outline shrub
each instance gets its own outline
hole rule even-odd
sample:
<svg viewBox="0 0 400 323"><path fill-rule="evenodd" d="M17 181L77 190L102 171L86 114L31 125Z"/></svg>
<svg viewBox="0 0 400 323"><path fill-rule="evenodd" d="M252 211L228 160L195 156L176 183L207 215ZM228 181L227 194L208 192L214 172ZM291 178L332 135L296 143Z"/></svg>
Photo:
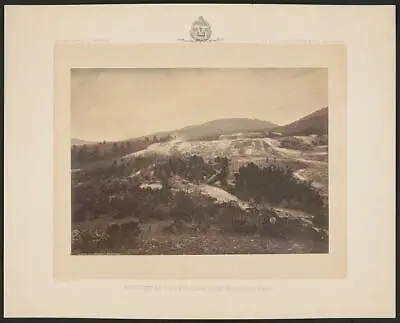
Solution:
<svg viewBox="0 0 400 323"><path fill-rule="evenodd" d="M313 218L313 223L316 227L324 229L328 229L329 227L329 214L328 207L324 207L323 209L318 212L317 212Z"/></svg>
<svg viewBox="0 0 400 323"><path fill-rule="evenodd" d="M313 147L312 144L306 142L300 138L294 137L287 137L280 141L280 147L284 148L300 150L307 150L312 148Z"/></svg>
<svg viewBox="0 0 400 323"><path fill-rule="evenodd" d="M118 252L124 248L131 248L136 246L137 239L141 231L139 223L135 218L128 221L120 223L110 223L106 229L101 231L95 228L77 229L72 230L71 243L72 241L72 254L87 253L97 253Z"/></svg>
<svg viewBox="0 0 400 323"><path fill-rule="evenodd" d="M278 204L288 200L293 207L296 202L297 207L312 212L317 212L322 209L324 203L322 198L310 183L300 181L293 176L293 172L289 167L281 168L274 165L270 165L260 169L255 163L251 163L241 167L235 177L235 191L238 196L248 200L253 199L259 203L265 201L272 203Z"/></svg>
<svg viewBox="0 0 400 323"><path fill-rule="evenodd" d="M316 136L313 140L313 144L316 145L328 145L328 135L324 134L326 135L320 135Z"/></svg>

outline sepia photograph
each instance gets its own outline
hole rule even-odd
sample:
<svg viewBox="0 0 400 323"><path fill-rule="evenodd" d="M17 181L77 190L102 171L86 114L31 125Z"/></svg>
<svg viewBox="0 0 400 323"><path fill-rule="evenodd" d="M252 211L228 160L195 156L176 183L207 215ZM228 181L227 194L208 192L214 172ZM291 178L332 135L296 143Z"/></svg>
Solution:
<svg viewBox="0 0 400 323"><path fill-rule="evenodd" d="M213 255L236 254L300 254L329 252L328 143L328 68L79 68L71 70L71 255L107 254L130 255Z"/></svg>
<svg viewBox="0 0 400 323"><path fill-rule="evenodd" d="M146 6L140 5L84 6L10 6L6 8L5 49L5 82L4 287L5 317L174 318L232 319L265 318L280 319L358 317L394 317L395 233L395 53L394 8L389 6L352 7L346 6L228 6L208 5Z"/></svg>

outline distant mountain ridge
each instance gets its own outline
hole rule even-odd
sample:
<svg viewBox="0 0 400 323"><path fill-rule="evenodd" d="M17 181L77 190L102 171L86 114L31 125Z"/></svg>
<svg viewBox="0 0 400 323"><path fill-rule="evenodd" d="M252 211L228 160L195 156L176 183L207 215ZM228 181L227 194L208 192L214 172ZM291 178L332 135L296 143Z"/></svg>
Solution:
<svg viewBox="0 0 400 323"><path fill-rule="evenodd" d="M191 125L175 130L158 132L144 136L129 139L127 140L140 139L147 137L151 137L155 136L159 138L169 135L177 137L182 137L188 140L201 140L205 138L216 137L223 135L227 135L235 133L241 133L263 131L272 131L281 133L284 135L296 135L319 134L328 134L328 107L325 107L301 118L287 125L281 126L265 120L245 118L234 118L218 119L195 125ZM96 143L75 138L71 138L71 145L95 144Z"/></svg>
<svg viewBox="0 0 400 323"><path fill-rule="evenodd" d="M228 118L226 119L217 119L200 124L187 126L177 130L158 132L147 136L149 137L154 136L161 137L169 135L183 137L188 140L200 140L203 138L228 134L244 132L248 132L261 129L271 129L279 126L271 122L258 119L240 118ZM145 135L140 138L146 137Z"/></svg>
<svg viewBox="0 0 400 323"><path fill-rule="evenodd" d="M219 136L219 135L236 133L253 131L256 129L262 129L260 128L270 129L276 127L277 125L271 122L257 119L237 118L230 118L228 119L219 119L211 121L198 125L194 125L185 127L177 131L177 133L185 136L190 139L200 139L206 136Z"/></svg>

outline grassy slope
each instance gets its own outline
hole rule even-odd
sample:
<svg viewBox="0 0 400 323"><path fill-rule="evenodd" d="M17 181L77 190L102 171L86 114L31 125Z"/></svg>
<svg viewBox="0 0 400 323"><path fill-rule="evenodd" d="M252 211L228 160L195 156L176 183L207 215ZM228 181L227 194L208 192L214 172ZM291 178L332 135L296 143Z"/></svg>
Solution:
<svg viewBox="0 0 400 323"><path fill-rule="evenodd" d="M141 223L143 231L141 235L139 244L134 248L124 247L119 252L130 254L157 254L161 253L178 254L190 254L203 253L207 254L220 253L272 253L313 252L322 252L327 251L327 243L316 242L313 238L307 238L307 234L296 238L294 240L287 237L264 237L257 234L235 234L218 231L218 227L212 226L207 233L203 233L196 231L196 225L194 228L189 226L179 233L165 231L165 227L169 224L162 220L155 220L150 217ZM90 220L79 224L80 227L90 227L105 228L110 221L115 221L108 215L106 214L96 220ZM291 160L292 157L287 156L287 160ZM78 226L74 224L75 229Z"/></svg>

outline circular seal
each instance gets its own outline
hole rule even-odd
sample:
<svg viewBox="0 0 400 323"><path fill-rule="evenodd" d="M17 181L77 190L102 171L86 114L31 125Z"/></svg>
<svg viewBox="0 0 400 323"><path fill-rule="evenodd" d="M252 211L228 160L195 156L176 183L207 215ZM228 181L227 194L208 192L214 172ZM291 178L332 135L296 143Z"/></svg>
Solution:
<svg viewBox="0 0 400 323"><path fill-rule="evenodd" d="M190 31L191 38L195 41L202 42L206 41L210 39L212 33L211 29L211 25L201 16L192 24Z"/></svg>

